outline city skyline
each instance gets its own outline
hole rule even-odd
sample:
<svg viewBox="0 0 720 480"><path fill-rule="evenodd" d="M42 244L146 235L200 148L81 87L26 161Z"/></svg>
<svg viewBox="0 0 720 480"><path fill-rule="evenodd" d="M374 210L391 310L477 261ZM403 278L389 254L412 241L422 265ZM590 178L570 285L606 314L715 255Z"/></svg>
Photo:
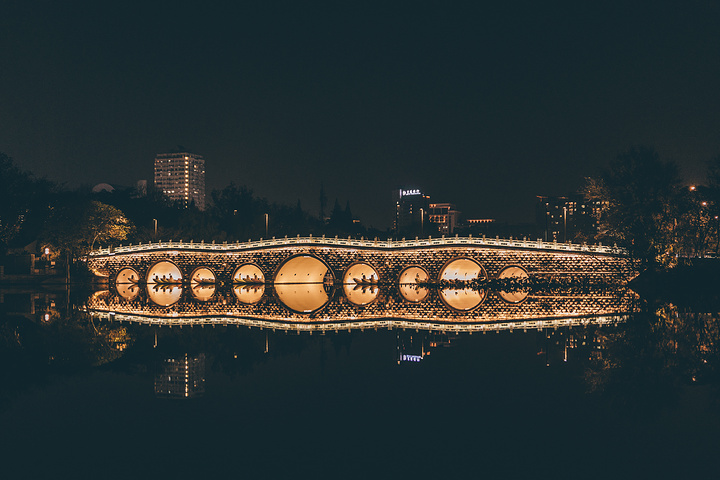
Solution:
<svg viewBox="0 0 720 480"><path fill-rule="evenodd" d="M706 161L720 153L719 92L713 82L720 72L720 9L715 5L699 1L686 3L656 2L651 9L621 1L589 6L568 2L549 6L523 2L489 7L463 3L437 8L426 2L411 7L369 4L326 8L288 4L237 6L221 11L205 6L162 8L156 5L115 9L110 5L10 4L0 22L3 72L0 82L0 150L13 157L21 168L71 186L107 182L133 186L137 180L152 178L152 158L180 143L208 159L207 192L233 183L250 187L257 195L293 206L299 198L307 212L317 211L321 183L329 200L349 201L364 224L387 229L392 223L392 212L386 208L393 188L414 184L431 193L431 202L450 201L473 216L532 222L535 195L570 195L587 176L596 175L615 155L635 145L655 146L663 160L678 160L686 182L701 182Z"/></svg>

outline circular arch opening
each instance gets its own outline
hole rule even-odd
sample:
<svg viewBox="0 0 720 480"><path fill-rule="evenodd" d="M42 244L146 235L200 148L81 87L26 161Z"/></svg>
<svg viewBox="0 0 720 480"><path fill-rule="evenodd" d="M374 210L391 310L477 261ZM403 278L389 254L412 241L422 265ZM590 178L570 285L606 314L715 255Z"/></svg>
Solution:
<svg viewBox="0 0 720 480"><path fill-rule="evenodd" d="M249 263L248 264L244 264L238 267L233 274L233 278L232 279L233 283L265 283L265 278L263 272L257 265Z"/></svg>
<svg viewBox="0 0 720 480"><path fill-rule="evenodd" d="M197 284L206 285L215 284L216 280L216 276L212 270L206 267L198 267L191 273L190 280L191 284Z"/></svg>
<svg viewBox="0 0 720 480"><path fill-rule="evenodd" d="M473 259L468 257L461 257L450 260L446 263L441 270L438 278L439 280L454 281L469 281L477 279L487 279L487 274L483 266Z"/></svg>
<svg viewBox="0 0 720 480"><path fill-rule="evenodd" d="M192 273L190 277L190 290L193 298L199 301L207 301L212 298L216 290L216 278L214 272L210 269L206 267L197 267Z"/></svg>
<svg viewBox="0 0 720 480"><path fill-rule="evenodd" d="M346 270L342 278L343 286L343 291L348 301L358 306L368 305L377 299L379 292L378 281L379 283L379 275L376 269L368 263L364 262L358 262L349 266Z"/></svg>
<svg viewBox="0 0 720 480"><path fill-rule="evenodd" d="M301 254L285 260L276 273L274 279L274 284L320 283L331 282L335 279L328 265L317 257L306 254Z"/></svg>
<svg viewBox="0 0 720 480"><path fill-rule="evenodd" d="M349 266L346 270L343 276L343 284L365 284L378 283L379 279L379 275L376 269L368 263L364 262L358 262Z"/></svg>
<svg viewBox="0 0 720 480"><path fill-rule="evenodd" d="M423 268L419 266L411 266L404 269L399 275L398 282L399 291L402 297L407 301L414 303L419 303L426 299L429 293L429 288L419 285L420 282L426 282L430 277L427 271Z"/></svg>
<svg viewBox="0 0 720 480"><path fill-rule="evenodd" d="M497 278L500 280L507 281L509 285L521 286L529 277L527 271L522 267L515 265L511 265L503 268L499 273ZM497 293L503 300L509 303L516 304L523 302L527 297L529 293L526 288L514 288L516 289L501 290Z"/></svg>
<svg viewBox="0 0 720 480"><path fill-rule="evenodd" d="M158 262L151 267L147 275L147 282L155 284L178 283L182 283L182 273L178 266L172 262L165 260Z"/></svg>
<svg viewBox="0 0 720 480"><path fill-rule="evenodd" d="M121 269L116 278L116 284L135 284L139 282L140 276L136 270L130 267L126 267Z"/></svg>

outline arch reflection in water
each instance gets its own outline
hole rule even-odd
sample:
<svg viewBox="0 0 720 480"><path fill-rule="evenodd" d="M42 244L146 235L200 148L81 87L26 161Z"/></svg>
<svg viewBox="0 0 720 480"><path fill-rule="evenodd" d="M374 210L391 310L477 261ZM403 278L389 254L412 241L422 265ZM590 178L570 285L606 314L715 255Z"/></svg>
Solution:
<svg viewBox="0 0 720 480"><path fill-rule="evenodd" d="M149 298L152 302L160 306L169 306L178 302L182 296L182 287L179 285L166 285L150 284L147 285L147 290Z"/></svg>
<svg viewBox="0 0 720 480"><path fill-rule="evenodd" d="M182 280L182 274L178 266L169 261L163 260L153 265L150 269L147 276L147 283L180 283Z"/></svg>
<svg viewBox="0 0 720 480"><path fill-rule="evenodd" d="M343 290L346 297L351 303L359 306L368 305L377 299L379 291L377 284L379 280L379 276L376 269L368 263L359 262L352 265L348 268L343 276Z"/></svg>
<svg viewBox="0 0 720 480"><path fill-rule="evenodd" d="M507 266L498 275L498 279L512 279L521 282L527 280L529 277L527 272L524 268L517 266ZM515 304L523 302L528 296L528 289L521 289L523 290L505 291L499 291L498 294L504 301Z"/></svg>
<svg viewBox="0 0 720 480"><path fill-rule="evenodd" d="M426 287L418 285L419 282L425 282L429 280L429 275L426 270L418 266L411 266L402 271L399 277L398 284L399 292L404 299L410 302L415 303L421 302L429 295L429 289Z"/></svg>
<svg viewBox="0 0 720 480"><path fill-rule="evenodd" d="M368 305L377 299L379 292L379 287L375 285L347 284L343 284L343 291L347 299L354 304L360 306Z"/></svg>
<svg viewBox="0 0 720 480"><path fill-rule="evenodd" d="M478 307L486 297L486 292L483 290L477 290L470 288L457 289L447 288L440 291L440 299L447 305L455 310L464 311L469 311Z"/></svg>
<svg viewBox="0 0 720 480"><path fill-rule="evenodd" d="M116 287L118 294L124 299L130 301L135 299L139 295L140 291L140 286L136 284L132 283L117 283Z"/></svg>
<svg viewBox="0 0 720 480"><path fill-rule="evenodd" d="M262 271L257 265L251 264L244 264L236 269L233 275L233 283L264 283L265 279L264 275Z"/></svg>
<svg viewBox="0 0 720 480"><path fill-rule="evenodd" d="M254 304L259 302L262 298L264 294L265 288L265 284L254 284L250 285L237 285L233 286L233 292L240 302L246 304Z"/></svg>
<svg viewBox="0 0 720 480"><path fill-rule="evenodd" d="M191 293L194 298L200 301L208 301L214 295L216 288L215 284L216 280L214 272L208 268L204 267L199 267L194 270L190 277L191 289Z"/></svg>
<svg viewBox="0 0 720 480"><path fill-rule="evenodd" d="M210 300L213 296L216 290L216 285L212 284L195 283L191 285L191 290L192 296L196 299L200 301L206 301Z"/></svg>
<svg viewBox="0 0 720 480"><path fill-rule="evenodd" d="M329 302L330 298L323 283L291 283L289 284L275 284L274 288L279 301L289 309L297 313L312 313L322 308Z"/></svg>

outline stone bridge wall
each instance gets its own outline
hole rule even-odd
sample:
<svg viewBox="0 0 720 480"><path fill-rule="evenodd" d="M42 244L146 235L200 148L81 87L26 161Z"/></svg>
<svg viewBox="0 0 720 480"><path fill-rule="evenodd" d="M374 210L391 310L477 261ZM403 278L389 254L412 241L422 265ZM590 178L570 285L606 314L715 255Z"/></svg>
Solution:
<svg viewBox="0 0 720 480"><path fill-rule="evenodd" d="M112 278L124 267L133 267L144 280L150 267L158 261L168 260L176 264L187 279L195 268L203 266L211 269L220 282L230 282L236 268L246 263L256 264L264 273L266 280L271 281L283 262L294 255L303 254L313 255L322 260L329 266L336 280L341 279L346 269L355 262L365 262L376 268L381 281L391 283L396 281L401 271L408 266L417 265L427 270L433 280L437 278L446 262L456 258L469 257L481 264L490 278L495 278L504 267L514 265L523 267L531 277L543 275L562 276L580 276L592 279L629 279L636 275L633 264L625 255L600 253L589 251L565 251L559 250L518 248L488 245L440 245L388 248L334 246L306 244L278 245L246 249L212 250L209 244L206 249L195 248L184 248L179 243L176 248L158 247L126 252L105 253L89 256L88 266L98 275Z"/></svg>

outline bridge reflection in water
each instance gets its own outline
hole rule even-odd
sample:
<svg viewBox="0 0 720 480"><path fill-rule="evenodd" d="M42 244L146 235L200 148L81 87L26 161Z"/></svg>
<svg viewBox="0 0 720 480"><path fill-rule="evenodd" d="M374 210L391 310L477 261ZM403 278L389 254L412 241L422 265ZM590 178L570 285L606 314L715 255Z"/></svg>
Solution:
<svg viewBox="0 0 720 480"><path fill-rule="evenodd" d="M174 326L233 325L295 331L337 331L341 330L391 328L447 332L475 332L538 329L590 324L612 324L624 321L635 308L636 293L626 288L574 290L545 292L513 292L474 290L470 288L435 288L407 284L410 294L402 286L364 285L345 285L338 287L322 283L289 283L272 286L263 284L234 285L230 287L212 286L212 294L198 293L195 286L171 285L149 285L144 289L136 285L118 285L117 289L95 292L87 301L87 310L95 318L134 323ZM483 305L470 311L463 310L463 306L475 304L479 300ZM522 302L512 302L522 296Z"/></svg>

